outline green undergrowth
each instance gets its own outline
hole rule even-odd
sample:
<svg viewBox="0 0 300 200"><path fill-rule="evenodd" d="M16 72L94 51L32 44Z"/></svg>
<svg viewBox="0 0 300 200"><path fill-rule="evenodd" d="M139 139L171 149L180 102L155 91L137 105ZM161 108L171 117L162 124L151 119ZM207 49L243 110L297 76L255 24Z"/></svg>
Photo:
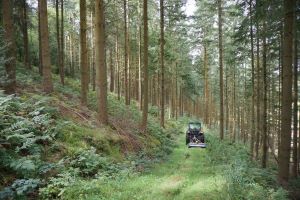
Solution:
<svg viewBox="0 0 300 200"><path fill-rule="evenodd" d="M207 135L207 139L209 142L209 148L207 148L207 159L212 167L218 168L225 180L225 183L222 190L224 199L234 199L238 200L240 199L251 200L260 199L281 200L288 199L288 192L280 187L276 179L276 172L271 169L263 169L259 167L257 163L252 161L248 149L248 147L240 143L232 143L228 138L221 142L216 136L218 131L213 131Z"/></svg>
<svg viewBox="0 0 300 200"><path fill-rule="evenodd" d="M257 199L282 200L287 199L287 192L277 185L275 172L270 169L260 169L256 162L251 161L247 149L243 144L233 143L228 140L220 141L217 137L216 131L207 129L206 136L208 147L204 149L188 149L185 145L185 128L190 118L184 117L177 119L167 120L165 129L160 128L158 118L159 109L155 107L150 107L147 133L143 134L139 129L141 113L134 100L127 107L122 97L119 101L116 95L109 93L108 98L109 126L102 126L97 123L96 92L90 91L88 95L88 107L80 106L80 82L70 78L66 78L64 87L59 82L59 77L55 74L53 78L55 90L51 95L42 94L42 78L36 73L27 71L19 66L17 75L18 83L18 90L17 95L5 95L0 92L0 199L113 199L117 200L130 199L163 199L207 199L216 200L220 199L246 200Z"/></svg>
<svg viewBox="0 0 300 200"><path fill-rule="evenodd" d="M139 129L141 114L134 100L130 106L125 106L123 99L119 100L114 94L109 94L108 98L109 106L109 126L101 126L97 124L96 101L96 95L94 91L90 91L88 96L89 102L88 108L80 106L80 82L66 77L66 85L61 87L57 74L53 77L55 92L49 96L42 93L42 78L35 72L27 71L18 65L17 79L18 85L17 95L5 95L0 92L0 199L63 199L69 197L72 193L71 191L84 182L90 183L90 186L100 180L118 180L149 170L152 165L166 158L174 146L174 137L178 132L179 123L172 121L167 122L165 131L160 128L158 120L155 115L149 114L148 128L147 133L142 134ZM80 188L88 190L89 186Z"/></svg>
<svg viewBox="0 0 300 200"><path fill-rule="evenodd" d="M283 200L288 199L287 192L280 187L276 181L274 172L259 168L255 163L251 162L246 148L241 144L233 144L226 140L222 142L218 139L214 131L207 130L207 149L202 149L196 148L188 149L184 144L184 129L188 121L188 118L182 118L177 123L182 127L178 127L181 133L178 136L174 150L168 158L162 162L154 164L149 170L142 173L132 173L126 176L120 175L116 178L86 180L82 180L71 187L68 187L64 194L63 199L101 199L130 200L134 199L153 200L151 199L164 200L204 199L211 200L254 200L258 199L277 200Z"/></svg>

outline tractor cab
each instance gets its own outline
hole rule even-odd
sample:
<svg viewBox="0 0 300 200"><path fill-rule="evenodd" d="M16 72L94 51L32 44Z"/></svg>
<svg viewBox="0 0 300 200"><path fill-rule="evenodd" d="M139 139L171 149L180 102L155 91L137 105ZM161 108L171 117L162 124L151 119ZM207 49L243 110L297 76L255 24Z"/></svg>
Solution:
<svg viewBox="0 0 300 200"><path fill-rule="evenodd" d="M186 132L186 146L187 144L189 148L192 147L196 147L205 148L206 146L204 132L203 134L201 123L199 122L189 122L188 126L188 130Z"/></svg>

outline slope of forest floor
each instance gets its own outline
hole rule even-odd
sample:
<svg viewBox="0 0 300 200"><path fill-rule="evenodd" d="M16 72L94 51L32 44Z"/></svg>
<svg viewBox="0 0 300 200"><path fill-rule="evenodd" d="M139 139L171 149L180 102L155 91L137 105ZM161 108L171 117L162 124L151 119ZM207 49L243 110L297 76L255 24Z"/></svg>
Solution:
<svg viewBox="0 0 300 200"><path fill-rule="evenodd" d="M124 99L118 100L114 94L109 94L109 126L102 126L97 123L96 114L96 96L94 91L89 92L87 107L81 107L80 102L80 82L67 78L65 87L59 85L59 78L54 75L55 92L49 96L45 96L42 92L41 78L37 73L27 72L19 67L18 72L18 94L8 96L0 93L0 199L172 199L286 199L287 193L277 185L274 171L259 169L250 159L246 149L243 145L233 144L228 141L220 142L213 131L209 130L207 135L208 149L187 149L184 143L184 130L189 119L184 117L177 120L171 119L167 121L165 131L159 127L158 108L150 107L147 134L141 134L138 127L141 117L141 113L133 100L131 106L124 106Z"/></svg>
<svg viewBox="0 0 300 200"><path fill-rule="evenodd" d="M154 199L161 200L174 200L195 199L200 200L204 199L209 200L239 200L243 199L248 200L266 199L273 200L281 200L288 199L287 192L277 185L275 176L273 172L259 168L248 159L249 157L246 150L243 146L231 144L230 142L220 142L216 137L216 133L210 130L207 136L208 147L206 149L194 148L188 149L184 143L185 140L183 132L178 136L174 150L167 160L153 164L151 168L140 173L136 172L129 175L100 180L88 181L84 180L67 189L65 193L65 199L72 199L79 197L82 199L99 199L130 200L134 199L139 200L150 200ZM181 124L184 129L186 120L182 120Z"/></svg>
<svg viewBox="0 0 300 200"><path fill-rule="evenodd" d="M89 92L88 100L89 104L85 107L80 105L80 82L67 77L65 86L60 85L58 76L54 75L53 79L56 91L49 95L42 94L42 80L38 73L28 72L20 66L17 72L18 89L16 95L5 95L0 92L0 199L34 199L38 197L42 199L56 199L63 198L64 191L80 180L104 179L122 174L130 174L135 171L139 172L144 170L153 163L163 159L171 152L174 145L174 136L178 133L177 128L178 124L173 120L168 121L165 130L161 129L157 118L158 109L150 106L147 134L142 134L139 129L141 113L133 100L131 106L125 106L124 99L118 100L114 94L109 94L109 126L102 126L97 123L96 103L96 94L93 90Z"/></svg>

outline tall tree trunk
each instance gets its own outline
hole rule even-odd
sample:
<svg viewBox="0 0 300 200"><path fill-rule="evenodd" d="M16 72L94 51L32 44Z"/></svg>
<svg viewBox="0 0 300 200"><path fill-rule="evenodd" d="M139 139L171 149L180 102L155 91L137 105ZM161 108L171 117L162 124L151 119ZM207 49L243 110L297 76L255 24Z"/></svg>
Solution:
<svg viewBox="0 0 300 200"><path fill-rule="evenodd" d="M43 75L43 69L42 54L42 47L41 32L41 12L39 7L38 9L38 31L39 47L39 73L42 77Z"/></svg>
<svg viewBox="0 0 300 200"><path fill-rule="evenodd" d="M4 32L4 41L7 46L5 55L6 59L10 60L5 63L5 67L6 75L7 76L5 86L4 84L5 93L10 94L11 94L15 93L16 87L16 47L14 33L13 16L13 12L12 1L10 0L2 0L2 16Z"/></svg>
<svg viewBox="0 0 300 200"><path fill-rule="evenodd" d="M129 99L129 95L128 78L128 38L129 40L128 34L128 30L127 13L127 0L124 0L124 34L125 45L124 46L124 67L125 89L125 104L128 105L130 104Z"/></svg>
<svg viewBox="0 0 300 200"><path fill-rule="evenodd" d="M257 113L256 111L257 117L257 125L256 134L255 151L255 157L258 158L259 154L260 135L261 131L261 123L260 119L261 115L261 109L260 111L261 105L260 106L261 99L260 95L261 95L260 89L261 85L260 82L261 84L260 78L261 80L260 63L260 54L259 34L259 26L257 22L257 33L256 31L257 39L256 44L257 48L256 48L257 70L257 99Z"/></svg>
<svg viewBox="0 0 300 200"><path fill-rule="evenodd" d="M61 24L60 22L61 26L61 35L60 37L61 41L60 43L61 47L60 60L61 58L60 65L60 77L62 85L64 85L64 75L65 77L64 72L64 0L61 0Z"/></svg>
<svg viewBox="0 0 300 200"><path fill-rule="evenodd" d="M268 138L267 131L267 86L268 88L267 81L267 55L266 32L266 23L264 18L263 25L263 58L262 62L263 68L263 103L262 126L262 151L262 167L265 168L267 167L267 152L268 148L267 143Z"/></svg>
<svg viewBox="0 0 300 200"><path fill-rule="evenodd" d="M113 59L113 51L111 48L110 53L110 92L114 92L114 80L115 82L114 77L114 72L115 74Z"/></svg>
<svg viewBox="0 0 300 200"><path fill-rule="evenodd" d="M81 60L81 104L83 105L87 105L87 97L89 81L89 75L88 56L87 43L86 34L87 30L86 13L86 0L80 0L80 40Z"/></svg>
<svg viewBox="0 0 300 200"><path fill-rule="evenodd" d="M229 77L228 72L228 67L226 67L225 76L225 97L226 101L225 102L226 113L225 118L225 128L226 132L224 133L228 133L229 129L229 119L230 115L229 114L230 110L229 105L229 93L228 95L229 91L228 81Z"/></svg>
<svg viewBox="0 0 300 200"><path fill-rule="evenodd" d="M234 140L239 141L240 139L240 132L241 122L240 124L241 120L241 117L240 112L241 108L239 99L239 95L236 97L238 97L237 100L238 98L237 103L238 101L237 105L238 103L236 110L237 108L237 115L236 113L237 117L237 123L236 130L237 128L236 133L236 139Z"/></svg>
<svg viewBox="0 0 300 200"><path fill-rule="evenodd" d="M251 124L250 149L252 160L254 157L254 146L255 128L255 81L254 83L255 78L254 59L254 48L253 29L253 19L252 4L252 0L250 0L250 28L251 46L251 76L252 90L251 99L252 97L251 108Z"/></svg>
<svg viewBox="0 0 300 200"><path fill-rule="evenodd" d="M209 107L208 103L209 105L208 92L209 92L208 89L208 74L207 57L207 49L205 45L204 46L204 98L205 104L204 111L205 109L204 114L204 121L207 126L209 122L208 118L209 120Z"/></svg>
<svg viewBox="0 0 300 200"><path fill-rule="evenodd" d="M91 12L91 43L90 43L92 51L92 70L91 70L92 72L91 77L92 75L92 90L95 91L96 85L96 77L95 60L95 47L94 42L95 44L94 30L95 32L94 27L94 15L92 10Z"/></svg>
<svg viewBox="0 0 300 200"><path fill-rule="evenodd" d="M120 68L121 64L120 66L119 51L118 36L118 26L117 29L116 44L116 55L117 71L117 92L118 100L120 100L121 96L120 78Z"/></svg>
<svg viewBox="0 0 300 200"><path fill-rule="evenodd" d="M144 54L144 61L143 59L144 65L144 72L143 95L143 115L141 127L142 131L145 132L147 128L148 107L148 4L147 6L148 1L147 0L143 0L143 9L144 35L144 48L143 46Z"/></svg>
<svg viewBox="0 0 300 200"><path fill-rule="evenodd" d="M139 91L139 100L138 98L139 106L139 107L141 111L143 106L142 99L143 101L142 94L142 62L142 24L140 21L139 25L138 30L139 28L139 37L138 44L139 48L138 49L139 53L138 57L139 61L138 65L139 71L139 81L138 85ZM141 0L138 0L138 15L140 19L141 17L141 11L142 7Z"/></svg>
<svg viewBox="0 0 300 200"><path fill-rule="evenodd" d="M69 61L69 69L67 70L69 75L72 76L73 60L72 45L72 34L70 34L68 38L69 44L68 43L69 47L68 49L69 53L68 51L69 55L68 59Z"/></svg>
<svg viewBox="0 0 300 200"><path fill-rule="evenodd" d="M279 86L279 91L278 100L279 104L278 121L278 132L281 133L281 124L282 126L281 118L282 96L282 81L283 79L282 68L283 52L282 54L283 48L283 23L281 23L280 34L279 52L279 74L278 78L279 83L278 88ZM277 140L278 147L279 149L280 144L280 140L281 138L279 133L278 136L278 142Z"/></svg>
<svg viewBox="0 0 300 200"><path fill-rule="evenodd" d="M160 0L160 55L161 73L161 109L160 124L163 129L165 125L164 124L165 118L164 120L165 108L164 110L165 104L165 98L164 73L164 4L163 6L164 2L163 0Z"/></svg>
<svg viewBox="0 0 300 200"><path fill-rule="evenodd" d="M248 112L248 109L246 105L246 101L245 96L244 98L243 96L242 105L240 109L241 125L240 129L241 131L241 138L244 144L246 144L247 138L246 139L245 123L244 116L248 113L243 112L246 108ZM244 97L246 93L246 79L245 81L245 85L243 93Z"/></svg>
<svg viewBox="0 0 300 200"><path fill-rule="evenodd" d="M57 47L57 66L59 69L59 73L60 75L61 55L61 46L60 41L61 43L60 34L60 28L59 11L59 0L57 0L55 1L56 15L56 31Z"/></svg>
<svg viewBox="0 0 300 200"><path fill-rule="evenodd" d="M247 67L245 63L243 65L243 70L242 74L243 80L243 88L242 97L239 97L243 99L239 101L242 102L238 105L240 105L239 115L240 113L240 138L243 142L245 145L248 140L248 135L246 132L246 122L251 120L251 117L250 119L245 121L245 116L249 114L251 114L251 105L246 105L246 103L248 99L246 94L247 88ZM246 110L245 111L245 112L242 111ZM251 129L250 127L249 129ZM251 125L251 122L250 123Z"/></svg>
<svg viewBox="0 0 300 200"><path fill-rule="evenodd" d="M183 89L181 85L180 86L180 116L183 116L184 111L183 107L184 109L184 100Z"/></svg>
<svg viewBox="0 0 300 200"><path fill-rule="evenodd" d="M41 27L41 45L43 69L43 85L45 93L49 93L53 92L53 87L51 69L50 55L49 38L48 24L47 5L47 0L39 0L40 17Z"/></svg>
<svg viewBox="0 0 300 200"><path fill-rule="evenodd" d="M290 160L291 138L291 132L292 100L292 56L291 51L292 53L293 39L293 20L295 1L293 0L284 0L284 29L283 52L283 62L282 71L283 75L282 86L282 108L281 121L282 123L280 136L281 140L279 148L279 168L278 179L282 184L286 184L289 178L289 164Z"/></svg>
<svg viewBox="0 0 300 200"><path fill-rule="evenodd" d="M150 75L149 78L149 82L148 86L149 90L148 88L149 92L149 104L153 105L153 90L154 86L153 81L153 75Z"/></svg>
<svg viewBox="0 0 300 200"><path fill-rule="evenodd" d="M128 94L128 98L127 96L128 100L129 104L130 104L131 98L131 87L132 89L131 82L131 70L132 66L131 59L131 47L130 43L131 44L129 39L130 37L129 33L127 33L128 35L128 64L127 62L128 66L128 73L127 71L128 75L128 88L127 86L128 92L127 90Z"/></svg>
<svg viewBox="0 0 300 200"><path fill-rule="evenodd" d="M232 141L235 142L236 138L236 115L237 111L236 110L238 106L237 107L236 98L236 72L235 65L233 65L233 82L232 80L233 88L233 102L232 106L233 116L233 123L232 128L233 126L233 132Z"/></svg>
<svg viewBox="0 0 300 200"><path fill-rule="evenodd" d="M70 76L73 78L75 78L75 66L74 68L75 63L74 46L76 45L75 38L73 33L70 33L70 46L69 50L70 56ZM72 18L71 21L73 20ZM72 21L71 23L73 23Z"/></svg>
<svg viewBox="0 0 300 200"><path fill-rule="evenodd" d="M142 58L142 34L141 25L139 28L139 87L138 85L139 89L139 100L140 110L142 110L142 98L143 100L142 95L142 69L141 65L142 66L141 64L142 60L141 62Z"/></svg>
<svg viewBox="0 0 300 200"><path fill-rule="evenodd" d="M28 21L27 12L27 5L26 0L23 0L23 8L22 12L23 18L23 24L22 28L23 34L24 50L25 57L24 58L24 62L25 66L29 69L31 69L30 56L28 37L28 30L27 19Z"/></svg>
<svg viewBox="0 0 300 200"><path fill-rule="evenodd" d="M294 91L293 102L293 160L292 173L292 177L296 178L298 175L298 157L297 146L299 149L299 147L297 143L298 137L297 132L298 134L298 40L297 35L298 37L297 31L298 33L297 26L297 20L296 9L294 19L294 73L293 71L294 78L293 83L294 83L293 87ZM297 7L298 6L294 7L297 8Z"/></svg>
<svg viewBox="0 0 300 200"><path fill-rule="evenodd" d="M223 35L222 26L222 22L223 24L222 17L222 0L218 0L218 22L219 48L219 58L220 76L220 139L223 139L224 137L224 118L223 93L223 44L222 33Z"/></svg>
<svg viewBox="0 0 300 200"><path fill-rule="evenodd" d="M107 72L105 62L105 31L104 26L105 22L104 15L104 4L103 0L96 0L95 3L95 45L96 51L95 60L97 68L96 69L96 88L97 96L98 104L97 102L98 108L98 116L100 123L104 124L108 124L107 101Z"/></svg>
<svg viewBox="0 0 300 200"><path fill-rule="evenodd" d="M175 118L177 121L178 117L178 97L177 99L178 95L178 86L177 75L178 77L177 72L178 74L177 66L177 62L175 62L175 100L174 98L175 104Z"/></svg>
<svg viewBox="0 0 300 200"><path fill-rule="evenodd" d="M135 72L135 100L136 100L138 104L139 102L139 44L138 39L139 41L138 37L139 37L136 33L135 37L137 42L135 47L136 49L135 54L136 52L135 57L135 65L136 63ZM138 33L138 26L136 32Z"/></svg>

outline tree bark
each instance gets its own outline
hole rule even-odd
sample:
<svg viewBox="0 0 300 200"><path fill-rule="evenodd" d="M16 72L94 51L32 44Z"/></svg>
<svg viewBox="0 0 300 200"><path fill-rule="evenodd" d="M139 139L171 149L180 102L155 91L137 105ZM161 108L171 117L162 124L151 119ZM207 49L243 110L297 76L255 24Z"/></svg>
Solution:
<svg viewBox="0 0 300 200"><path fill-rule="evenodd" d="M113 59L113 51L111 48L110 53L110 92L114 92L114 80L115 82L114 77L114 72L115 74Z"/></svg>
<svg viewBox="0 0 300 200"><path fill-rule="evenodd" d="M256 111L257 117L257 127L256 132L255 153L255 157L258 158L259 154L260 134L261 132L261 121L260 123L261 112L260 107L261 109L260 101L261 103L261 96L260 98L261 93L260 90L261 84L260 78L261 80L260 63L260 52L259 32L259 26L257 22L257 30L256 34L257 38L256 43L257 48L256 48L257 70L257 99L257 113Z"/></svg>
<svg viewBox="0 0 300 200"><path fill-rule="evenodd" d="M61 37L60 35L61 43L60 41L61 46L61 50L60 57L61 60L60 65L60 77L62 85L64 85L64 78L65 74L64 69L64 0L61 0L61 24L60 22L61 26Z"/></svg>
<svg viewBox="0 0 300 200"><path fill-rule="evenodd" d="M139 37L136 33L135 37L137 42L136 44L135 65L136 63L135 72L135 100L136 100L138 104L139 102L139 44L138 39L139 41L138 37ZM138 26L136 32L138 33Z"/></svg>
<svg viewBox="0 0 300 200"><path fill-rule="evenodd" d="M104 26L105 22L104 15L104 4L103 0L96 0L95 3L95 43L96 53L95 57L96 67L96 90L98 102L98 114L99 122L102 124L108 124L107 101L107 72L105 62L105 30Z"/></svg>
<svg viewBox="0 0 300 200"><path fill-rule="evenodd" d="M162 0L160 0L160 55L161 73L161 110L160 123L161 127L165 127L164 123L165 119L165 98L164 73L164 1Z"/></svg>
<svg viewBox="0 0 300 200"><path fill-rule="evenodd" d="M59 69L59 74L61 74L61 45L60 32L60 28L59 11L59 0L56 0L56 28L57 45L57 65ZM61 81L62 83L62 80Z"/></svg>
<svg viewBox="0 0 300 200"><path fill-rule="evenodd" d="M226 98L225 105L226 110L225 119L225 130L226 132L224 133L228 133L229 131L229 126L230 128L229 121L230 114L229 111L230 113L229 100L229 88L228 84L229 80L228 81L229 77L228 73L229 73L228 67L226 67L225 76L225 100Z"/></svg>
<svg viewBox="0 0 300 200"><path fill-rule="evenodd" d="M174 98L175 104L175 118L177 121L178 117L178 85L177 76L178 78L177 72L178 74L177 66L177 62L175 62L175 100Z"/></svg>
<svg viewBox="0 0 300 200"><path fill-rule="evenodd" d="M61 43L60 36L60 28L59 11L59 0L55 0L56 17L56 31L57 47L57 66L59 69L60 71L61 60L60 55L61 57L61 46L60 41Z"/></svg>
<svg viewBox="0 0 300 200"><path fill-rule="evenodd" d="M38 31L39 47L39 73L42 77L43 75L43 69L42 54L42 47L41 32L41 20L40 5L38 8Z"/></svg>
<svg viewBox="0 0 300 200"><path fill-rule="evenodd" d="M124 33L124 38L125 42L124 49L124 69L125 91L125 104L128 105L130 104L129 99L129 95L128 78L128 34L127 17L127 0L124 0Z"/></svg>
<svg viewBox="0 0 300 200"><path fill-rule="evenodd" d="M5 45L7 45L5 56L8 60L5 64L5 70L7 78L6 77L6 82L4 86L5 92L7 94L11 94L15 93L16 89L16 47L14 33L13 16L13 12L12 1L10 0L2 0L2 16L4 32L4 39Z"/></svg>
<svg viewBox="0 0 300 200"><path fill-rule="evenodd" d="M139 65L138 63L139 71L139 82L138 86L139 90L139 107L141 111L143 106L142 102L142 98L143 100L142 95L142 69L141 65L142 61L142 28L140 23L139 26L139 50L138 48L139 54ZM138 7L138 11L140 11L140 0L137 2L139 3Z"/></svg>
<svg viewBox="0 0 300 200"><path fill-rule="evenodd" d="M70 60L69 67L69 72L71 73L69 73L72 78L76 78L73 76L75 76L74 63L75 63L74 60L74 42L73 35L74 34L70 33L69 38L69 62ZM73 19L72 18L71 19L70 18L71 24Z"/></svg>
<svg viewBox="0 0 300 200"><path fill-rule="evenodd" d="M254 48L253 29L253 19L252 4L252 0L250 0L250 28L251 46L251 74L252 92L251 96L252 100L251 105L251 128L250 145L250 149L252 160L254 157L254 145L255 127L255 81L254 83L255 78L254 59Z"/></svg>
<svg viewBox="0 0 300 200"><path fill-rule="evenodd" d="M280 37L279 50L279 74L278 78L279 84L279 92L278 99L279 109L280 107L278 114L278 131L279 131L277 144L279 149L280 143L281 137L280 137L282 121L281 123L281 118L282 96L282 81L283 79L282 68L283 52L282 54L283 48L283 23L281 23Z"/></svg>
<svg viewBox="0 0 300 200"><path fill-rule="evenodd" d="M208 86L208 74L207 57L207 49L205 45L204 46L204 76L204 98L205 104L204 111L205 109L204 114L204 121L207 126L209 122L209 102L208 95L209 97L208 93L209 95Z"/></svg>
<svg viewBox="0 0 300 200"><path fill-rule="evenodd" d="M91 12L91 43L90 43L92 51L92 68L91 72L92 71L91 75L92 81L92 90L95 91L96 87L96 77L95 60L95 47L94 42L95 44L94 30L95 32L94 27L94 15L92 10Z"/></svg>
<svg viewBox="0 0 300 200"><path fill-rule="evenodd" d="M147 6L148 1L147 0L143 0L143 13L144 31L144 48L143 46L144 54L144 60L143 58L144 66L144 72L143 95L143 115L141 127L142 132L145 132L147 128L148 107L148 4Z"/></svg>
<svg viewBox="0 0 300 200"><path fill-rule="evenodd" d="M223 139L224 137L224 117L223 92L223 44L222 33L223 35L222 26L222 0L218 0L218 22L219 48L219 59L220 77L220 139Z"/></svg>
<svg viewBox="0 0 300 200"><path fill-rule="evenodd" d="M47 7L47 0L39 0L40 17L41 27L40 25L41 31L41 48L43 68L43 82L44 92L49 93L53 92L52 74L51 71L50 53L49 40L48 22Z"/></svg>
<svg viewBox="0 0 300 200"><path fill-rule="evenodd" d="M298 137L297 132L298 134L298 37L297 39L298 34L297 33L298 31L296 27L297 27L297 20L296 9L294 19L294 68L293 77L294 75L293 83L294 83L293 87L294 91L293 102L293 160L292 173L292 177L296 178L298 175L298 154L297 147L299 148L297 143Z"/></svg>
<svg viewBox="0 0 300 200"><path fill-rule="evenodd" d="M232 133L233 131L232 141L235 142L236 138L236 129L237 131L236 124L236 115L237 111L236 110L238 106L237 107L236 98L236 69L234 64L233 66L233 82L232 80L233 87L232 85L233 89L233 101L232 106L233 118L233 122L232 126L233 130Z"/></svg>
<svg viewBox="0 0 300 200"><path fill-rule="evenodd" d="M127 33L128 35L128 48L127 46L128 50L128 62L127 67L128 65L127 69L128 69L127 75L128 73L128 88L127 86L128 92L127 90L128 95L128 97L127 95L129 106L131 99L131 91L132 87L131 82L132 84L131 71L132 66L131 53L131 47L130 43L131 44L129 39L130 37L129 33Z"/></svg>
<svg viewBox="0 0 300 200"><path fill-rule="evenodd" d="M292 53L293 39L293 20L295 1L293 0L284 0L284 28L283 51L283 61L282 72L283 76L282 85L282 107L281 121L282 123L280 136L281 140L279 148L279 169L278 178L281 184L286 184L289 179L289 172L291 141L291 127L292 105L292 56L291 51Z"/></svg>
<svg viewBox="0 0 300 200"><path fill-rule="evenodd" d="M26 0L23 0L23 8L22 12L23 18L23 24L22 28L23 34L24 52L24 62L25 66L29 69L31 69L30 58L30 54L28 40L28 30L27 19L28 21L27 12L27 5Z"/></svg>
<svg viewBox="0 0 300 200"><path fill-rule="evenodd" d="M117 93L118 99L119 101L121 97L121 93L120 78L120 68L121 64L120 66L119 54L119 50L118 37L118 27L117 29L116 44L116 55L117 71Z"/></svg>
<svg viewBox="0 0 300 200"><path fill-rule="evenodd" d="M89 81L89 76L88 57L87 43L86 34L87 29L86 14L86 0L80 0L80 40L81 60L81 104L85 106L87 105L87 97Z"/></svg>
<svg viewBox="0 0 300 200"><path fill-rule="evenodd" d="M266 23L264 18L263 25L263 58L262 62L263 68L263 107L262 124L262 167L265 168L267 167L267 152L268 148L267 143L268 138L267 131L267 88L268 87L267 82L267 55L266 32Z"/></svg>

